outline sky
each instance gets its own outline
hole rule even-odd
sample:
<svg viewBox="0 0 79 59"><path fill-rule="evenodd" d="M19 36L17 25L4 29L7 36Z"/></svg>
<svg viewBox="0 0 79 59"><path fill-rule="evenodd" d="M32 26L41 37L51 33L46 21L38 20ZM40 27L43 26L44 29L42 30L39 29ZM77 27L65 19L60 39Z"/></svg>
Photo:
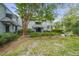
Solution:
<svg viewBox="0 0 79 59"><path fill-rule="evenodd" d="M15 14L18 15L16 11L16 5L13 3L5 3L4 5Z"/></svg>
<svg viewBox="0 0 79 59"><path fill-rule="evenodd" d="M12 11L16 13L15 10L16 12L16 7L14 3L5 3L6 7L7 7ZM65 10L63 9L57 9L57 13L61 15L63 14Z"/></svg>
<svg viewBox="0 0 79 59"><path fill-rule="evenodd" d="M68 4L63 5L65 6L61 5L62 6L58 8L54 11L57 13L57 18L56 16L55 21L60 21L58 20L62 18L64 13L67 12L68 6L69 8ZM16 5L13 3L5 3L4 6L5 4L7 8L11 10L14 14L18 15L16 11ZM71 3L70 5L72 6Z"/></svg>

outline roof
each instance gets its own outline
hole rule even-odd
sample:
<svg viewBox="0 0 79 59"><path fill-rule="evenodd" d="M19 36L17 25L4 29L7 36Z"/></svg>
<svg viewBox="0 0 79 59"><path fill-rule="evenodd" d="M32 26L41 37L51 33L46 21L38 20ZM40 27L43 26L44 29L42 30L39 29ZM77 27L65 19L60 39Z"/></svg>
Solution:
<svg viewBox="0 0 79 59"><path fill-rule="evenodd" d="M0 20L2 22L3 21L8 22L6 21L11 22L13 20L9 19L11 18L6 17L2 18L2 20Z"/></svg>
<svg viewBox="0 0 79 59"><path fill-rule="evenodd" d="M10 24L17 26L21 26L19 25L15 22L10 19L11 18L5 17L4 18L3 17L1 21L0 19L0 22L5 22L8 23L6 22L12 23Z"/></svg>

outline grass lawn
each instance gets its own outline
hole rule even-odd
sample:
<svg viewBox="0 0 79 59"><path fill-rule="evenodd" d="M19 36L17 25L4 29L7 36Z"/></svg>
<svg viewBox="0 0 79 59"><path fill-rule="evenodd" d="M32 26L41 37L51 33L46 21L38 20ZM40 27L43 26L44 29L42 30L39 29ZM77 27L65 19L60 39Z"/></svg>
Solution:
<svg viewBox="0 0 79 59"><path fill-rule="evenodd" d="M26 56L24 55L29 56L79 56L79 37L64 37L54 36L52 37L48 36L45 36L41 37L33 37L29 38L24 42L20 44L15 48L11 49L5 53L0 53L0 55L16 56Z"/></svg>

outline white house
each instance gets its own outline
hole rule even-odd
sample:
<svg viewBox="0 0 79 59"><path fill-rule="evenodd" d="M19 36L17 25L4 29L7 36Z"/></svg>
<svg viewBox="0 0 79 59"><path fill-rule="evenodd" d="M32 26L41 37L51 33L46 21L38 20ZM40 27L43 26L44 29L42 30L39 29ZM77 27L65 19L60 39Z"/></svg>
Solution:
<svg viewBox="0 0 79 59"><path fill-rule="evenodd" d="M28 29L31 29L33 31L38 32L51 31L53 27L52 24L52 22L47 20L48 21L44 21L39 24L37 23L39 22L34 21L30 21L28 25Z"/></svg>
<svg viewBox="0 0 79 59"><path fill-rule="evenodd" d="M14 32L18 31L21 27L22 26L20 20L22 19L18 19L20 18L16 15L3 4L0 4L0 34L6 32Z"/></svg>

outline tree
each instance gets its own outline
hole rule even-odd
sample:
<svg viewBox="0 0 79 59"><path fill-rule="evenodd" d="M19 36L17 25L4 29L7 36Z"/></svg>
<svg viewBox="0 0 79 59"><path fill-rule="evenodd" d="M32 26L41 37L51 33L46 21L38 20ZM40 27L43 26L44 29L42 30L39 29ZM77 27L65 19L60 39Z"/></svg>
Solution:
<svg viewBox="0 0 79 59"><path fill-rule="evenodd" d="M34 13L37 12L37 11L40 6L40 4L35 4L31 3L33 4L22 3L18 3L17 5L16 3L17 9L18 7L19 15L20 15L22 19L23 31L23 35L27 34L27 28L29 21Z"/></svg>
<svg viewBox="0 0 79 59"><path fill-rule="evenodd" d="M79 17L78 12L79 14L79 9L76 5L75 7L70 8L70 10L65 14L63 20L64 18L64 22L63 23L65 27L65 32L73 32L75 34L79 34L79 29L78 31L79 26L78 21L79 23ZM76 11L76 12L75 13L75 11Z"/></svg>
<svg viewBox="0 0 79 59"><path fill-rule="evenodd" d="M23 35L25 35L27 31L27 27L30 20L36 20L40 21L45 20L53 20L54 18L53 14L54 16L53 11L54 8L51 8L55 5L48 4L38 3L39 4L35 3L17 3L16 5L18 9L19 13L20 17L21 15L23 26Z"/></svg>
<svg viewBox="0 0 79 59"><path fill-rule="evenodd" d="M72 30L74 34L79 35L79 21L78 21L73 25L73 29Z"/></svg>

